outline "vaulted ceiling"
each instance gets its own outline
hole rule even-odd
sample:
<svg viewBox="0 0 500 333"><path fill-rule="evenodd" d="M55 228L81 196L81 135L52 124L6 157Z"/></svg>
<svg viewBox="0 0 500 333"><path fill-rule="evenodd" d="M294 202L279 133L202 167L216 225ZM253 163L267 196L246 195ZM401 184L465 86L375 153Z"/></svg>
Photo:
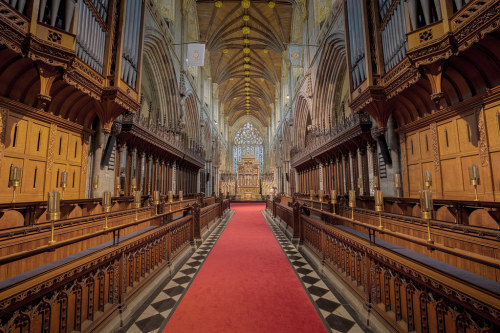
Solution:
<svg viewBox="0 0 500 333"><path fill-rule="evenodd" d="M218 97L231 126L239 118L247 114L255 116L264 126L268 126L272 110L271 106L275 101L276 89L279 85L282 67L282 55L285 50L290 39L290 30L292 15L292 1L274 1L270 6L268 0L252 0L247 2L238 0L222 0L222 7L217 7L215 0L196 0L200 35L200 40L206 43L206 47L210 54L210 61L212 82L219 85Z"/></svg>

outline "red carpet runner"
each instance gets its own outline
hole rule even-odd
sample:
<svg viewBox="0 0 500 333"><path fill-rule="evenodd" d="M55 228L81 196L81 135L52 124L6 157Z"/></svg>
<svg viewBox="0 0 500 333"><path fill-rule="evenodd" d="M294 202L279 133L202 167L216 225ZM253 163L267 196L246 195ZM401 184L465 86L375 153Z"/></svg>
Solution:
<svg viewBox="0 0 500 333"><path fill-rule="evenodd" d="M279 333L277 332L326 332L324 325L307 294L265 221L260 211L266 208L264 204L251 203L231 204L231 206L236 212L205 262L163 331L168 333L183 332L260 332Z"/></svg>

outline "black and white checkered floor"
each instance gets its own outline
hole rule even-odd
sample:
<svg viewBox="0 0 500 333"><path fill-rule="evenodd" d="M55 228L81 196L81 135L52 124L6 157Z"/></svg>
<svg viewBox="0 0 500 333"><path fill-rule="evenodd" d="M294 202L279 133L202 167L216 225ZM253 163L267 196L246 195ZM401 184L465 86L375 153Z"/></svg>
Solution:
<svg viewBox="0 0 500 333"><path fill-rule="evenodd" d="M186 292L194 278L230 220L228 217L217 226L213 232L185 263L172 279L168 280L158 293L145 302L143 307L134 316L129 325L123 328L122 332L138 333L161 332L173 312ZM268 224L302 283L327 328L329 327L331 332L345 332L354 333L365 331L355 321L342 303L330 290L281 230L278 226L266 218ZM231 210L231 216L235 212Z"/></svg>
<svg viewBox="0 0 500 333"><path fill-rule="evenodd" d="M288 258L292 266L302 283L306 291L312 300L315 307L318 312L323 319L326 326L330 328L332 332L347 332L352 333L369 331L355 321L351 315L345 308L349 306L344 302L340 300L340 296L336 297L302 255L295 247L276 223L272 221L272 218L262 210L263 215L285 254Z"/></svg>
<svg viewBox="0 0 500 333"><path fill-rule="evenodd" d="M121 331L135 333L157 332L164 327L173 311L185 293L210 252L222 233L234 212L235 211L231 211L229 217L224 219L213 231L210 235L185 263L181 269L176 273L172 279L168 280L166 284L156 296L146 302L144 307L140 309L139 313L134 314L135 319L126 327Z"/></svg>

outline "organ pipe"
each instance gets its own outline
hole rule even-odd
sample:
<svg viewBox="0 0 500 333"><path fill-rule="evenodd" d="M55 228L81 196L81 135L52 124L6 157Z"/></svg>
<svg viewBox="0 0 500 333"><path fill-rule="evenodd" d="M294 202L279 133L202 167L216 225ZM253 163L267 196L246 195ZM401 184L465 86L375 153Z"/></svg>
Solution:
<svg viewBox="0 0 500 333"><path fill-rule="evenodd" d="M78 27L76 42L76 53L78 57L96 71L102 73L104 59L105 39L106 32L102 28L97 19L84 1L80 1L80 5ZM72 2L74 0L68 0Z"/></svg>
<svg viewBox="0 0 500 333"><path fill-rule="evenodd" d="M364 40L362 28L362 20L359 19L362 17L361 8L361 4L360 0L347 0L348 18L348 25L350 34L349 37L350 42L351 72L353 79L354 86L358 86L366 78L365 59Z"/></svg>
<svg viewBox="0 0 500 333"><path fill-rule="evenodd" d="M385 71L387 72L403 59L406 54L407 47L406 28L406 24L402 2L400 2L395 9L382 31L382 36L384 67Z"/></svg>

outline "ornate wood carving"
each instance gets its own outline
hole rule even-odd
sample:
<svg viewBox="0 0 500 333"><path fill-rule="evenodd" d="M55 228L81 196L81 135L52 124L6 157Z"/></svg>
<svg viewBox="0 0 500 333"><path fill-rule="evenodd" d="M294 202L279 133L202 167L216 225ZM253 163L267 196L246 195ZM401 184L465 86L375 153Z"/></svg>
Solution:
<svg viewBox="0 0 500 333"><path fill-rule="evenodd" d="M477 119L479 138L478 146L479 150L479 155L482 167L486 167L490 165L489 147L486 129L484 110L482 107L477 114Z"/></svg>
<svg viewBox="0 0 500 333"><path fill-rule="evenodd" d="M433 159L434 167L436 174L440 173L440 163L439 144L437 130L437 124L434 122L430 124L431 135L432 145Z"/></svg>
<svg viewBox="0 0 500 333"><path fill-rule="evenodd" d="M1 161L3 156L3 152L5 148L6 131L7 121L8 109L2 108L0 106L0 163Z"/></svg>

